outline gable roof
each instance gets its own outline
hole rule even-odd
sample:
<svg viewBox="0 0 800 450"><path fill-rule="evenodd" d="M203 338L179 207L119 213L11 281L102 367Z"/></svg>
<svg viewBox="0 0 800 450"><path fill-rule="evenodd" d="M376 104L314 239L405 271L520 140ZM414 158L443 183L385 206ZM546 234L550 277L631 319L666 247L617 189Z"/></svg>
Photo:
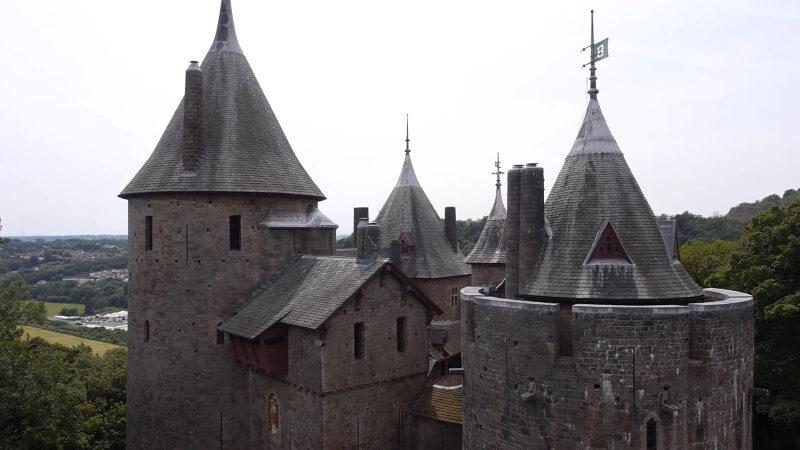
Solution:
<svg viewBox="0 0 800 450"><path fill-rule="evenodd" d="M551 234L535 270L528 274L521 274L520 294L529 297L606 300L627 302L685 300L701 297L703 292L680 264L672 264L653 213L607 125L596 97L592 94L578 135L546 201L545 213ZM600 229L606 221L612 222L615 230L633 264L620 265L584 264Z"/></svg>
<svg viewBox="0 0 800 450"><path fill-rule="evenodd" d="M446 237L442 220L420 186L412 165L409 152L407 152L398 182L386 201L375 220L381 226L381 250L388 254L392 241L397 240L402 234L408 238L413 246L411 256L403 259L401 265L404 272L409 278L439 278L471 274L471 270L463 261L463 255L458 252L453 252Z"/></svg>
<svg viewBox="0 0 800 450"><path fill-rule="evenodd" d="M295 195L320 199L326 198L297 159L237 40L229 0L222 0L219 23L213 46L202 63L204 97L205 146L201 165L193 176L183 175L181 158L183 141L183 100L179 105L151 156L119 196L125 198L141 194L187 192L227 192Z"/></svg>
<svg viewBox="0 0 800 450"><path fill-rule="evenodd" d="M463 387L459 386L449 387L434 385L426 388L419 398L413 404L411 410L412 414L444 422L461 425L463 420Z"/></svg>
<svg viewBox="0 0 800 450"><path fill-rule="evenodd" d="M315 329L322 325L335 311L347 301L376 274L385 269L407 286L418 300L436 313L441 313L440 309L423 293L418 289L398 270L386 259L379 259L369 264L358 264L354 258L345 258L326 256L300 256L292 259L285 264L261 287L252 294L250 301L231 318L221 324L217 329L248 339L254 339L277 323Z"/></svg>
<svg viewBox="0 0 800 450"><path fill-rule="evenodd" d="M506 260L505 224L506 218L506 209L503 203L500 184L496 188L496 197L491 211L482 230L481 234L475 246L464 261L470 264L505 264Z"/></svg>

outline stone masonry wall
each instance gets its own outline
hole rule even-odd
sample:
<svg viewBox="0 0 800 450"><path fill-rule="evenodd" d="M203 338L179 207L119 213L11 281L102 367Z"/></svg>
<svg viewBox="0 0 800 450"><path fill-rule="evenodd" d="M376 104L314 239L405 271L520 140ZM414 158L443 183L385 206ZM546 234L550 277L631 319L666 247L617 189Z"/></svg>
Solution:
<svg viewBox="0 0 800 450"><path fill-rule="evenodd" d="M445 313L435 316L433 320L440 321L457 321L461 319L459 294L461 289L470 285L471 279L470 275L431 279L413 279L414 283L429 296L429 298L441 308Z"/></svg>
<svg viewBox="0 0 800 450"><path fill-rule="evenodd" d="M462 360L465 370L464 448L646 448L647 421L655 422L657 448L751 448L749 437L752 376L752 299L744 294L733 303L714 302L681 306L642 306L574 305L571 314L571 330L562 325L558 304L530 302L479 296L475 287L463 290L464 307ZM571 333L572 354L559 354L559 333Z"/></svg>
<svg viewBox="0 0 800 450"><path fill-rule="evenodd" d="M240 448L247 445L247 381L245 368L235 362L229 342L217 343L216 325L231 316L235 308L244 303L257 285L278 267L285 258L296 251L296 243L290 237L291 231L273 231L260 228L258 224L271 207L305 212L314 202L299 198L226 194L175 194L131 198L129 202L130 285L129 289L128 418L127 438L128 448ZM241 250L229 250L229 215L241 215ZM153 249L145 250L145 216L153 216Z"/></svg>
<svg viewBox="0 0 800 450"><path fill-rule="evenodd" d="M470 285L480 287L491 286L493 287L498 285L506 276L506 269L505 264L471 264L471 280Z"/></svg>

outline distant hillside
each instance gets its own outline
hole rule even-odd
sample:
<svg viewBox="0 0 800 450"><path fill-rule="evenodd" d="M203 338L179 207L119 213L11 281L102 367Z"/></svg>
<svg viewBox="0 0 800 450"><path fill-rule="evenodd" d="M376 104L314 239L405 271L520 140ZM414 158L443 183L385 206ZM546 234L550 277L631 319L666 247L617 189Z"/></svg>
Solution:
<svg viewBox="0 0 800 450"><path fill-rule="evenodd" d="M736 206L731 208L725 217L741 222L748 222L757 215L773 206L780 206L788 204L794 199L800 197L800 190L790 189L784 192L783 197L776 194L770 195L762 199L752 203L744 202Z"/></svg>

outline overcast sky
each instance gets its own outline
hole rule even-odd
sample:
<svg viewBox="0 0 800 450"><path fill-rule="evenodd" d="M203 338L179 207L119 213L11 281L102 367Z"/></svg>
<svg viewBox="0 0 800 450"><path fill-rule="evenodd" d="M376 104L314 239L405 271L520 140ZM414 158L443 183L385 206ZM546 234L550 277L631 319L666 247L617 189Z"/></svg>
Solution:
<svg viewBox="0 0 800 450"><path fill-rule="evenodd" d="M515 163L538 162L544 167L549 190L574 139L586 106L587 71L580 68L588 56L579 51L589 41L589 8L596 8L596 38L610 37L610 57L598 64L599 99L608 123L655 213L724 213L737 203L800 187L798 138L800 3L733 0L592 2L472 1L294 1L232 0L239 41L301 163L328 197L319 207L346 232L351 231L353 206L369 206L373 218L395 183L402 165L406 113L410 113L412 157L420 182L442 217L444 206L456 205L459 218L486 216L493 198L493 161L498 151L506 169ZM0 45L4 58L0 74L0 215L7 235L30 235L127 233L127 203L116 196L149 156L181 98L187 61L204 57L214 36L219 0L49 0L4 1Z"/></svg>

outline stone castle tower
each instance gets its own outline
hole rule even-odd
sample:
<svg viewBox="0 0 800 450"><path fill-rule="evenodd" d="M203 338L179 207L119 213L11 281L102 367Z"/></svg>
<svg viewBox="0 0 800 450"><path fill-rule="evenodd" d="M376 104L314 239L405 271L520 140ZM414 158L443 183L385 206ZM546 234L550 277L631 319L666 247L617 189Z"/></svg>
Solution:
<svg viewBox="0 0 800 450"><path fill-rule="evenodd" d="M129 204L130 282L127 448L245 448L247 444L247 369L233 359L230 341L217 327L243 304L260 282L274 272L289 255L309 253L332 254L335 244L335 226L316 207L324 196L296 158L237 41L229 0L223 0L214 43L201 65L193 61L186 73L186 94L149 159L120 195Z"/></svg>
<svg viewBox="0 0 800 450"><path fill-rule="evenodd" d="M476 286L462 290L462 358L465 374L463 434L464 448L635 448L640 449L751 448L753 361L753 297L742 293L698 287L681 265L674 221L658 222L609 129L599 105L593 70L590 100L578 134L546 202L543 169L535 164L518 165L508 172L508 208L505 231L506 261L505 298L483 295Z"/></svg>

